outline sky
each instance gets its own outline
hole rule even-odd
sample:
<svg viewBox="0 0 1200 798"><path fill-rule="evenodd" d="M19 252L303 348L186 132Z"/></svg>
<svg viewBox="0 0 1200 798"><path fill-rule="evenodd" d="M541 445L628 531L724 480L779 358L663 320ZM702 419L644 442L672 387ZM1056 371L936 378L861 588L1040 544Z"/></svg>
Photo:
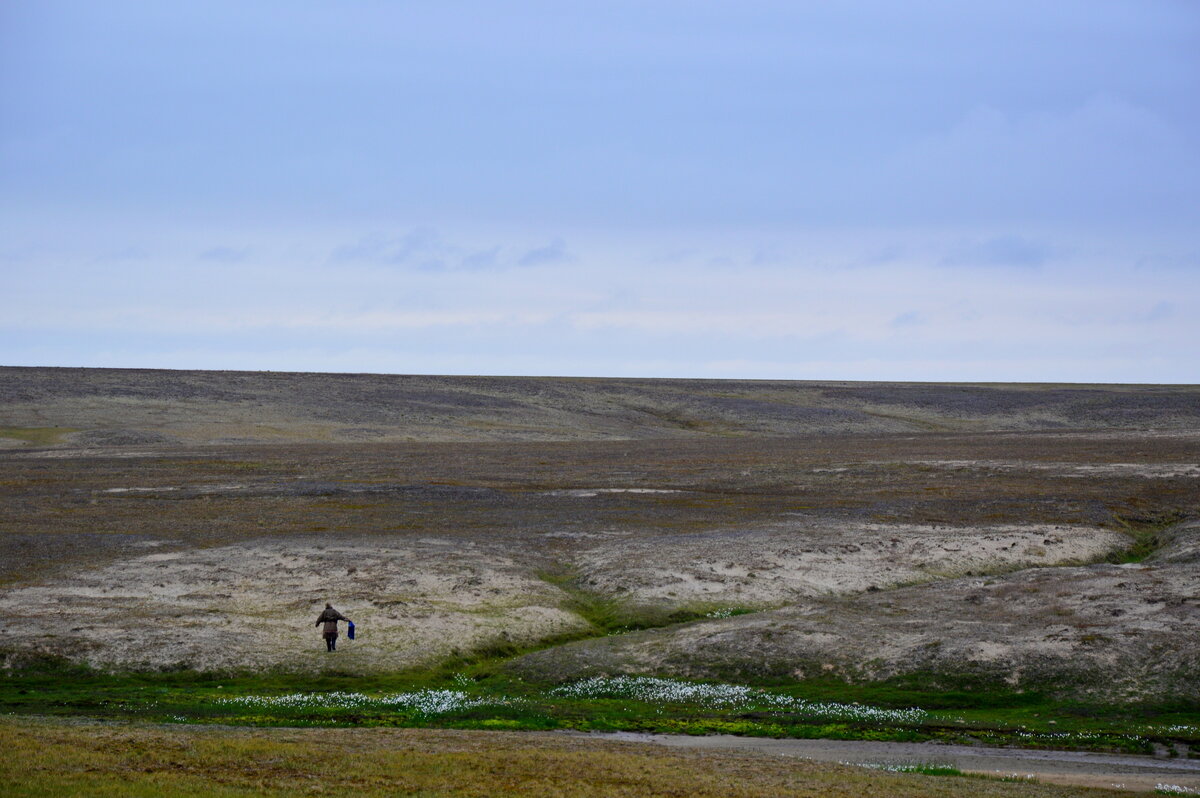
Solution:
<svg viewBox="0 0 1200 798"><path fill-rule="evenodd" d="M72 2L0 3L0 364L452 374L887 380L1200 383L1200 4L1190 0L956 0L488 2L223 2Z"/></svg>

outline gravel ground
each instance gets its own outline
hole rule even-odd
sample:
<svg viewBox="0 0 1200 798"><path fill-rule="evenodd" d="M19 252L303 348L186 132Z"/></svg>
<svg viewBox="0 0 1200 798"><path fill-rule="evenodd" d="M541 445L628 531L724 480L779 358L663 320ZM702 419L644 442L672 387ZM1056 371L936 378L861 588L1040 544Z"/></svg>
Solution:
<svg viewBox="0 0 1200 798"><path fill-rule="evenodd" d="M591 736L694 750L736 750L844 764L858 764L873 768L919 764L951 765L965 772L996 776L1031 777L1042 783L1151 792L1161 783L1200 792L1200 761L1126 756L1088 752L1042 751L924 743L898 743L859 741L768 739L720 735L699 736L617 733Z"/></svg>

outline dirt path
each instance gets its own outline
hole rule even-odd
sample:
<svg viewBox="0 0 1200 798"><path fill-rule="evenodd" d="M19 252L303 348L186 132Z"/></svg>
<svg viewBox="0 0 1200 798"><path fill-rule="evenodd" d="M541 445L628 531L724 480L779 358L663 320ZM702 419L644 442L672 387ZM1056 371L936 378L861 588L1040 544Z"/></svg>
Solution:
<svg viewBox="0 0 1200 798"><path fill-rule="evenodd" d="M1031 776L1043 783L1111 788L1150 792L1159 784L1175 785L1200 792L1200 761L1083 752L1045 751L920 743L752 738L727 735L700 736L643 734L620 732L598 736L628 741L638 741L671 747L695 749L736 749L822 761L870 765L900 765L922 763L954 766L963 771L1003 776Z"/></svg>

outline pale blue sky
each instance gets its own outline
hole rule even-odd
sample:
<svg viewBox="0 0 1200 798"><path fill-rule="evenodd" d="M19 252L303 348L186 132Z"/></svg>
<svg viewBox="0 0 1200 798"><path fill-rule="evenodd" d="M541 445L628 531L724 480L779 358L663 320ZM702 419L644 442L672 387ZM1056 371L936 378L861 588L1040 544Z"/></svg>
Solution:
<svg viewBox="0 0 1200 798"><path fill-rule="evenodd" d="M873 379L1200 382L1200 8L1191 0L943 2L433 2L40 2L0 7L0 364L452 373Z"/></svg>

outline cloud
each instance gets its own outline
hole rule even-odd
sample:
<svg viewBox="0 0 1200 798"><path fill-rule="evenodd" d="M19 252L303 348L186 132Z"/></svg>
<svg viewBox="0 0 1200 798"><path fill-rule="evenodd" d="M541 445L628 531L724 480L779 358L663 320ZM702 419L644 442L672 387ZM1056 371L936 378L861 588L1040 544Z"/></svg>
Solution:
<svg viewBox="0 0 1200 798"><path fill-rule="evenodd" d="M900 328L916 326L925 323L923 315L915 311L909 311L896 316L891 320L890 325L893 328Z"/></svg>
<svg viewBox="0 0 1200 798"><path fill-rule="evenodd" d="M550 243L544 246L532 249L527 252L519 259L518 263L523 266L543 265L564 262L568 262L574 258L567 252L564 241L556 238Z"/></svg>
<svg viewBox="0 0 1200 798"><path fill-rule="evenodd" d="M382 256L386 248L388 241L382 234L372 233L364 236L355 242L336 246L330 254L329 259L334 262L346 262L351 261L374 260Z"/></svg>
<svg viewBox="0 0 1200 798"><path fill-rule="evenodd" d="M425 270L437 271L445 269L448 257L455 254L456 248L444 242L436 229L425 226L418 226L400 236L390 235L379 232L368 233L352 243L337 245L328 257L331 262L361 262L411 266Z"/></svg>
<svg viewBox="0 0 1200 798"><path fill-rule="evenodd" d="M1011 266L1033 268L1042 266L1052 255L1052 249L1046 244L1028 239L1018 235L1002 235L961 246L953 250L942 262L947 265Z"/></svg>
<svg viewBox="0 0 1200 798"><path fill-rule="evenodd" d="M218 246L205 250L198 256L203 260L213 261L225 263L234 263L243 261L249 253L248 249L244 248L239 249L223 246Z"/></svg>
<svg viewBox="0 0 1200 798"><path fill-rule="evenodd" d="M407 353L387 368L409 371L503 373L574 373L738 376L843 376L968 377L1015 378L1066 379L1108 375L1107 380L1195 381L1189 342L1197 338L1197 316L1187 304L1200 287L1200 270L1132 268L1140 256L1195 253L1194 237L1130 236L1120 230L1097 239L1062 227L995 226L941 230L883 229L830 232L761 230L611 234L574 230L514 228L492 225L474 227L361 229L306 227L273 238L238 229L223 240L250 253L245 262L228 267L196 257L212 240L208 226L151 237L110 225L70 243L83 249L46 252L36 268L11 268L9 293L0 299L0 354L5 362L127 364L138 346L151 355L167 344L227 351L228 364L241 363L253 348L262 368L285 362L296 347L375 348ZM129 240L145 241L153 258L99 270L88 255L102 245L110 252ZM571 259L571 265L519 266L529 252L548 248ZM365 357L360 362L315 360L305 368L374 369L385 364ZM778 263L753 264L762 250L779 252ZM713 257L733 253L731 267L708 266ZM722 373L719 363L756 363ZM1137 361L1137 352L1153 353L1154 361ZM946 267L951 259L981 266ZM105 359L118 350L129 360Z"/></svg>
<svg viewBox="0 0 1200 798"><path fill-rule="evenodd" d="M417 264L424 268L440 268L445 265L442 257L451 247L444 243L436 230L429 227L419 227L412 230L390 245L384 259L389 262L397 264Z"/></svg>
<svg viewBox="0 0 1200 798"><path fill-rule="evenodd" d="M1143 322L1148 322L1152 323L1169 319L1175 315L1175 307L1172 302L1161 301L1156 303L1144 312L1136 315L1133 320Z"/></svg>
<svg viewBox="0 0 1200 798"><path fill-rule="evenodd" d="M499 263L498 259L500 252L500 247L494 247L490 249L477 251L463 257L460 262L461 268L468 270L482 270L496 267Z"/></svg>
<svg viewBox="0 0 1200 798"><path fill-rule="evenodd" d="M1186 252L1173 254L1159 253L1143 256L1135 261L1135 269L1166 270L1200 271L1200 252Z"/></svg>
<svg viewBox="0 0 1200 798"><path fill-rule="evenodd" d="M332 262L358 262L407 267L427 272L480 271L500 269L512 265L511 258L504 258L504 249L499 245L481 247L449 241L432 227L419 226L400 236L389 236L378 232L365 235L357 241L335 247L328 258ZM525 253L521 264L547 262L567 257L561 241L556 241L551 245Z"/></svg>
<svg viewBox="0 0 1200 798"><path fill-rule="evenodd" d="M149 259L149 254L144 248L137 246L127 246L101 255L99 259L107 261L139 261Z"/></svg>
<svg viewBox="0 0 1200 798"><path fill-rule="evenodd" d="M126 305L93 310L77 310L55 314L12 316L15 327L32 330L88 330L107 333L116 332L142 333L152 332L156 335L195 334L214 336L252 332L260 336L272 331L282 331L292 334L318 334L337 333L349 336L409 331L492 328L499 326L527 328L547 323L555 315L550 311L471 308L436 310L403 310L369 309L352 311L309 308L256 308L252 310L225 308L188 308L160 309L139 305Z"/></svg>
<svg viewBox="0 0 1200 798"><path fill-rule="evenodd" d="M755 266L770 265L782 262L784 260L784 256L780 248L776 245L758 246L753 252L750 258L750 263Z"/></svg>

